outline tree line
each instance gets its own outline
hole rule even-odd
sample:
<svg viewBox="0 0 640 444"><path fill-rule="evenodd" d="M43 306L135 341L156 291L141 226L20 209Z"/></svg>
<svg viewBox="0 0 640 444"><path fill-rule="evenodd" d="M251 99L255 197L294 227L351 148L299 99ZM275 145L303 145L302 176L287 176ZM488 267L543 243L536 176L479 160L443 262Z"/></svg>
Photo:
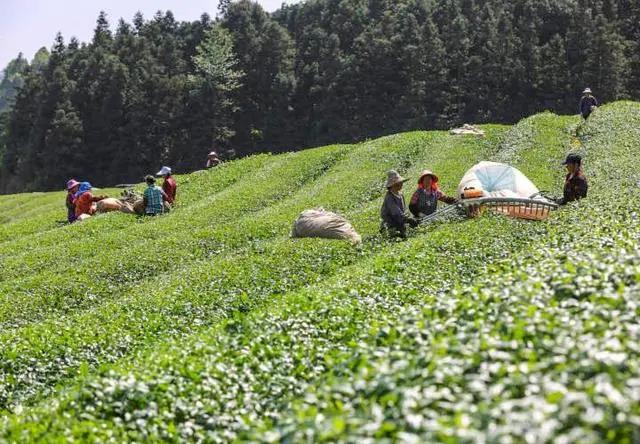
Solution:
<svg viewBox="0 0 640 444"><path fill-rule="evenodd" d="M547 109L560 113L576 113L580 92L589 85L601 101L640 97L640 4L634 0L307 0L269 14L250 0L222 0L215 20L205 13L197 22L178 22L171 12L159 12L148 21L138 12L130 23L121 19L113 30L103 12L99 15L92 40L84 43L57 35L52 48L28 64L21 56L6 68L0 91L0 193L59 188L69 176L88 178L100 185L139 180L141 175L166 163L179 172L202 168L207 152L214 148L227 158L259 152L279 152L338 142L350 142L411 129L441 129L467 122L514 122L527 115Z"/></svg>

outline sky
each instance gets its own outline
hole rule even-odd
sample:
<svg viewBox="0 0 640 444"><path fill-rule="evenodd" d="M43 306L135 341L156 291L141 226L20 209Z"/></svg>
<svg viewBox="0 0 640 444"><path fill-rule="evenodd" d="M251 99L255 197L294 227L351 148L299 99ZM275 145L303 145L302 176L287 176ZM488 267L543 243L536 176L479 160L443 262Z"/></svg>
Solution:
<svg viewBox="0 0 640 444"><path fill-rule="evenodd" d="M113 29L121 17L130 23L136 11L141 11L146 19L150 19L159 10L171 10L178 21L192 21L198 19L205 11L214 18L219 0L56 0L0 0L0 71L4 69L10 60L16 57L21 51L30 61L38 49L44 46L50 49L56 34L59 30L67 43L73 35L81 41L89 41L92 37L96 19L100 11L104 10ZM273 11L279 8L282 3L293 3L297 0L256 0L268 11Z"/></svg>

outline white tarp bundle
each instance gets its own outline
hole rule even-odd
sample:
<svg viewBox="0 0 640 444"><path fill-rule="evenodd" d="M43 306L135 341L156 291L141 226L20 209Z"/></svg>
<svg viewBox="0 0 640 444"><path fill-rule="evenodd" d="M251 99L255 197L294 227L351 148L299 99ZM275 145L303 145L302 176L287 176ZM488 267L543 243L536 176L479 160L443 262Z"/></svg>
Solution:
<svg viewBox="0 0 640 444"><path fill-rule="evenodd" d="M341 239L350 241L354 244L360 244L361 238L350 223L344 217L334 213L328 212L321 208L313 210L307 210L301 213L297 220L294 223L292 231L292 237L303 238L307 237L314 238Z"/></svg>
<svg viewBox="0 0 640 444"><path fill-rule="evenodd" d="M485 132L474 125L464 124L462 127L458 128L451 129L450 132L451 135L466 135L479 136L481 137L485 135Z"/></svg>
<svg viewBox="0 0 640 444"><path fill-rule="evenodd" d="M531 198L539 192L538 188L520 171L515 168L505 164L493 162L484 161L477 164L467 171L460 183L458 187L458 197L464 193L465 188L474 188L483 192L483 197L501 197L524 198Z"/></svg>
<svg viewBox="0 0 640 444"><path fill-rule="evenodd" d="M119 199L111 198L107 198L97 202L97 212L104 213L116 211L122 211L122 203Z"/></svg>

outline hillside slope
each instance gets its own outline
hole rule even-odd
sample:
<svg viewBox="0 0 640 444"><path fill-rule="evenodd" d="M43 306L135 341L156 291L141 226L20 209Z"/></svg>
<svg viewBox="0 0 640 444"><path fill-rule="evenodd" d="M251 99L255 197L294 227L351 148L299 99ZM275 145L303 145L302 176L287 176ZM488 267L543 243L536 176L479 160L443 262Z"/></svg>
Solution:
<svg viewBox="0 0 640 444"><path fill-rule="evenodd" d="M495 441L504 438L543 440L562 437L569 441L636 439L640 418L638 294L639 258L635 159L640 141L640 104L621 102L601 108L585 126L577 118L540 114L511 127L486 126L487 139L456 138L437 131L397 135L353 146L334 146L279 156L258 155L206 172L180 177L180 207L167 216L146 221L119 214L98 217L85 224L57 227L54 222L63 217L63 193L0 197L0 378L1 438L18 441L51 440L235 439L304 441L385 438L409 441L461 439ZM407 242L392 242L376 234L384 171L392 167L413 178L426 166L438 172L445 191L452 193L465 170L480 159L499 160L517 166L542 189L560 191L562 183L561 159L571 150L583 150L591 188L589 199L562 209L544 223L530 223L489 215L463 222L439 223L415 231ZM291 222L302 209L317 206L345 213L365 239L361 249L332 241L288 239Z"/></svg>

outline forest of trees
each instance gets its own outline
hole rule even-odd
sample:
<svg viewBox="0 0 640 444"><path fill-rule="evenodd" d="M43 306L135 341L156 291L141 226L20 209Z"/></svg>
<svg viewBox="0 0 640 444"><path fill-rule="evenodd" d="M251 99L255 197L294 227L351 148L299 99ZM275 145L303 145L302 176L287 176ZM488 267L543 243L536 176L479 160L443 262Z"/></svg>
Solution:
<svg viewBox="0 0 640 444"><path fill-rule="evenodd" d="M601 101L640 97L640 3L635 0L307 0L269 14L250 0L221 0L216 20L204 13L198 22L178 22L170 12L159 12L148 20L138 13L130 24L122 20L112 28L103 13L98 18L92 41L84 43L58 35L51 49L29 63L21 56L8 66L0 87L0 193L59 188L72 176L101 185L135 181L164 163L181 172L202 168L208 150L215 148L228 158L266 151L278 152L337 142L350 142L411 129L447 128L465 122L513 122L529 114L548 109L560 113L576 113L581 90L589 85Z"/></svg>

